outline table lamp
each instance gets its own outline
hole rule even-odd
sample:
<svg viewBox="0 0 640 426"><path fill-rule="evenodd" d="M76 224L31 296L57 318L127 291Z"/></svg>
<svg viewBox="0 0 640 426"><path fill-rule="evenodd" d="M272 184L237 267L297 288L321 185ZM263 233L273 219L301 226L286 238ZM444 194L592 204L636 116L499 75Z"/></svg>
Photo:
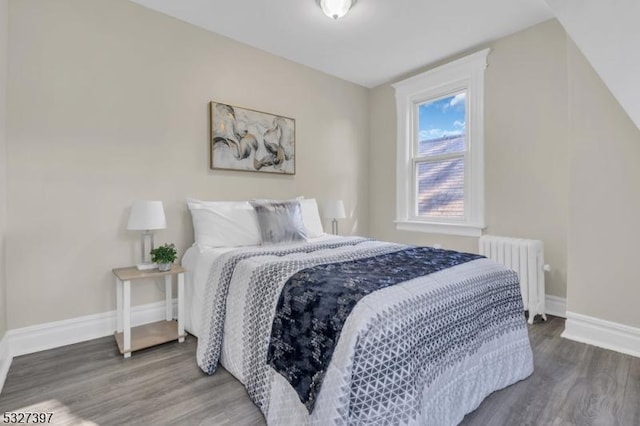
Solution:
<svg viewBox="0 0 640 426"><path fill-rule="evenodd" d="M127 226L127 230L136 230L141 231L141 263L136 265L138 270L143 270L154 269L157 265L146 259L146 254L154 249L154 239L153 230L166 229L166 220L162 201L157 201L137 200L132 206ZM146 242L148 236L150 243L150 249L146 251Z"/></svg>
<svg viewBox="0 0 640 426"><path fill-rule="evenodd" d="M338 235L338 219L342 219L346 218L345 208L342 200L330 200L325 203L324 213L324 217L332 220L332 232L334 235Z"/></svg>

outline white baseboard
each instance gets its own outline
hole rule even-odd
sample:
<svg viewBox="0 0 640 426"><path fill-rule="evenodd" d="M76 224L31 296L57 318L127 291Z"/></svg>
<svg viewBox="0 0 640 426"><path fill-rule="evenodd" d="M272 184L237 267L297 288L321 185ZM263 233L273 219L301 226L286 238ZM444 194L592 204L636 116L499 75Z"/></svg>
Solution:
<svg viewBox="0 0 640 426"><path fill-rule="evenodd" d="M547 314L559 317L566 318L567 313L566 310L566 304L567 306L566 298L563 298L547 294L545 298L545 310Z"/></svg>
<svg viewBox="0 0 640 426"><path fill-rule="evenodd" d="M16 329L8 331L0 344L0 375L4 366L3 360L13 357L54 348L102 337L113 334L116 327L116 310L103 313L91 315ZM132 325L136 326L164 319L164 301L154 303L132 307ZM566 317L566 299L546 294L546 313L561 317ZM7 357L2 357L3 349L7 352ZM176 312L176 300L174 300L174 316Z"/></svg>
<svg viewBox="0 0 640 426"><path fill-rule="evenodd" d="M102 313L21 328L8 331L4 338L9 340L10 355L14 357L98 338L114 334L116 327L116 310ZM142 305L138 305L131 308L131 320L132 326L141 325L165 319L165 301ZM173 305L174 318L177 311L177 302L175 299Z"/></svg>
<svg viewBox="0 0 640 426"><path fill-rule="evenodd" d="M9 344L9 338L6 332L0 341L0 392L1 392L9 370L12 360Z"/></svg>
<svg viewBox="0 0 640 426"><path fill-rule="evenodd" d="M568 339L592 345L638 357L640 357L640 328L633 327L592 317L572 312L567 312L567 320L565 326L565 330L561 336Z"/></svg>

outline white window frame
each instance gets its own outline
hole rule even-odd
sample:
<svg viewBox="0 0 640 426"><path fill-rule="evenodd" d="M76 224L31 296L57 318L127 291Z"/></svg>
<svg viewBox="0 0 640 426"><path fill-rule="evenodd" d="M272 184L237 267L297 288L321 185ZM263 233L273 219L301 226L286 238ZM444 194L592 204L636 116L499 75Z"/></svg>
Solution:
<svg viewBox="0 0 640 426"><path fill-rule="evenodd" d="M484 71L487 65L486 59L490 49L486 49L391 85L395 88L397 108L397 124L396 207L396 229L401 230L479 237L485 227L484 210ZM466 90L466 136L464 204L466 216L462 219L417 216L416 157L413 152L417 147L417 106L423 103L455 94Z"/></svg>

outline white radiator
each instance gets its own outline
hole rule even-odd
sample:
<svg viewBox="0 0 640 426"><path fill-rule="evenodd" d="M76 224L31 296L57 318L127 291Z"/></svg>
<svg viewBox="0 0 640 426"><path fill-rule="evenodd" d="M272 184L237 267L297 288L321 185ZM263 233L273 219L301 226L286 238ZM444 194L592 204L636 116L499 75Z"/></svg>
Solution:
<svg viewBox="0 0 640 426"><path fill-rule="evenodd" d="M519 277L523 301L525 309L529 311L528 322L533 323L534 316L539 315L546 321L545 306L545 279L544 272L550 270L549 265L544 265L544 253L542 241L536 240L522 239L484 235L479 239L479 250L481 254L515 271Z"/></svg>

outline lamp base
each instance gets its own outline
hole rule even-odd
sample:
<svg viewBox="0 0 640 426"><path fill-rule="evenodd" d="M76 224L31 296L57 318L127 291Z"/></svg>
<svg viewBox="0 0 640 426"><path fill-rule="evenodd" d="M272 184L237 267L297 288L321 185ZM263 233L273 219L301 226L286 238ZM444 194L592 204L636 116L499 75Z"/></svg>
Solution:
<svg viewBox="0 0 640 426"><path fill-rule="evenodd" d="M136 266L137 270L150 270L155 269L158 267L157 263L144 263L140 264L137 264Z"/></svg>
<svg viewBox="0 0 640 426"><path fill-rule="evenodd" d="M338 223L337 219L333 219L332 222L332 233L335 235L339 235L338 228Z"/></svg>

